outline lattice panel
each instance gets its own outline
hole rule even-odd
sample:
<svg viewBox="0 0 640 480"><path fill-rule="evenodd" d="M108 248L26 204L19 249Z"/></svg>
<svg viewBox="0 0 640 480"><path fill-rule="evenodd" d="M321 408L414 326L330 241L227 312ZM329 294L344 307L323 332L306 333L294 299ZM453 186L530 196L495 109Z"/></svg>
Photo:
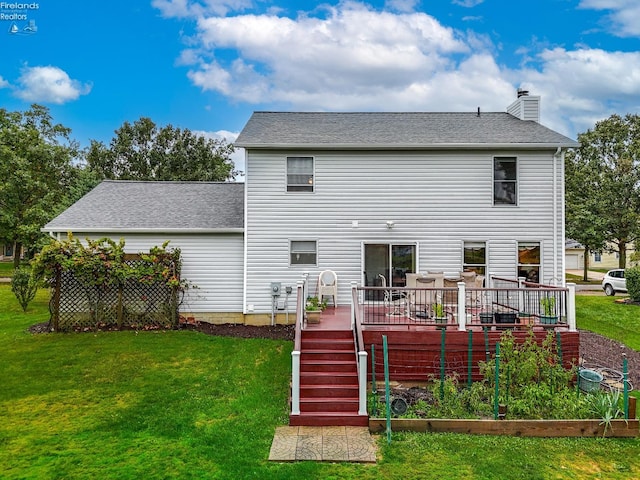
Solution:
<svg viewBox="0 0 640 480"><path fill-rule="evenodd" d="M59 331L96 330L103 329L116 329L125 327L145 329L160 328L170 328L177 325L178 313L177 291L161 282L146 284L130 279L123 285L85 285L78 281L71 272L62 272L52 291L52 299L50 303L50 309L53 327Z"/></svg>

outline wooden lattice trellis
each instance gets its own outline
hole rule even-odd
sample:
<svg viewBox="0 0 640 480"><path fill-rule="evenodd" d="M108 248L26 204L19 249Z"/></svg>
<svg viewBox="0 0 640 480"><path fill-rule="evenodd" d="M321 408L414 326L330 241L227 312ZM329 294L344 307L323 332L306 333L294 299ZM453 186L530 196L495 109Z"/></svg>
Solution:
<svg viewBox="0 0 640 480"><path fill-rule="evenodd" d="M51 323L54 331L64 331L133 328L174 328L178 323L179 289L168 285L164 282L145 283L137 280L129 279L124 282L99 285L86 285L79 281L71 271L59 271L52 283L52 294L50 303ZM138 255L126 255L126 263L132 265L142 261Z"/></svg>

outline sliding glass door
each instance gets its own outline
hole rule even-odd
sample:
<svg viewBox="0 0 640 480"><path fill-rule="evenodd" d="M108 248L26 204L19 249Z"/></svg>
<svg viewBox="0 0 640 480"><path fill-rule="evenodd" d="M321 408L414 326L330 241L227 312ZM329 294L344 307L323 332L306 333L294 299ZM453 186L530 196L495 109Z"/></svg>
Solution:
<svg viewBox="0 0 640 480"><path fill-rule="evenodd" d="M384 276L386 285L389 286L401 287L406 286L406 274L416 272L416 244L386 244L364 244L364 282L365 286L382 286L383 284L380 275Z"/></svg>

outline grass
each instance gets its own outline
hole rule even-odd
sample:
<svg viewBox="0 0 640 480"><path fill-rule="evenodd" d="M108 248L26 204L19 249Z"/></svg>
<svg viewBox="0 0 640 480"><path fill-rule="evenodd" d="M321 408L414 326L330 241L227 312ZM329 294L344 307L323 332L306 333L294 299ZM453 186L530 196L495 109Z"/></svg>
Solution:
<svg viewBox="0 0 640 480"><path fill-rule="evenodd" d="M0 277L12 277L14 268L13 265L13 261L0 261Z"/></svg>
<svg viewBox="0 0 640 480"><path fill-rule="evenodd" d="M636 305L616 303L617 297L578 295L576 299L576 315L578 328L592 331L624 343L635 350L640 350L640 306Z"/></svg>
<svg viewBox="0 0 640 480"><path fill-rule="evenodd" d="M7 285L0 285L0 475L3 479L164 478L233 479L468 479L625 478L640 477L640 440L634 439L547 439L439 434L394 433L391 445L380 439L380 461L375 465L267 462L275 426L286 424L291 342L212 337L194 332L180 331L29 335L27 326L48 319L46 292L42 291L24 315ZM579 319L584 313L584 301L593 297L578 298Z"/></svg>

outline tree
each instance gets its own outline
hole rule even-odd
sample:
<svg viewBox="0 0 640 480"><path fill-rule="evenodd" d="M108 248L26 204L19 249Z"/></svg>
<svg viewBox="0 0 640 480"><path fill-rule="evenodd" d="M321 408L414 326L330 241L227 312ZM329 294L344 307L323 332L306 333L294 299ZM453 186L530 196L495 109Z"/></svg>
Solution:
<svg viewBox="0 0 640 480"><path fill-rule="evenodd" d="M190 130L177 128L171 126L159 127L149 118L142 117L132 124L125 122L117 131L107 148L102 142L92 141L87 156L88 166L106 179L139 180L215 181L223 181L233 179L237 173L229 156L234 151L232 145L220 140L207 139L203 136L193 134Z"/></svg>
<svg viewBox="0 0 640 480"><path fill-rule="evenodd" d="M600 198L603 193L597 184L597 172L592 171L593 165L587 161L574 150L569 150L565 156L566 218L566 232L568 237L581 243L584 248L583 280L588 282L589 256L590 252L601 251L606 248L606 214L601 208L602 202Z"/></svg>
<svg viewBox="0 0 640 480"><path fill-rule="evenodd" d="M581 145L570 160L578 167L574 170L567 168L567 232L576 233L582 223L583 230L592 227L594 238L602 237L618 251L620 268L626 267L626 254L628 245L639 240L640 234L640 116L629 114L624 117L615 115L596 123L595 128L579 135L578 140Z"/></svg>
<svg viewBox="0 0 640 480"><path fill-rule="evenodd" d="M67 189L72 161L78 152L77 144L69 136L71 130L59 124L54 124L47 108L34 104L26 112L11 112L0 108L0 238L14 244L14 266L19 264L22 247L32 249L42 235L40 228L55 215L60 199Z"/></svg>

